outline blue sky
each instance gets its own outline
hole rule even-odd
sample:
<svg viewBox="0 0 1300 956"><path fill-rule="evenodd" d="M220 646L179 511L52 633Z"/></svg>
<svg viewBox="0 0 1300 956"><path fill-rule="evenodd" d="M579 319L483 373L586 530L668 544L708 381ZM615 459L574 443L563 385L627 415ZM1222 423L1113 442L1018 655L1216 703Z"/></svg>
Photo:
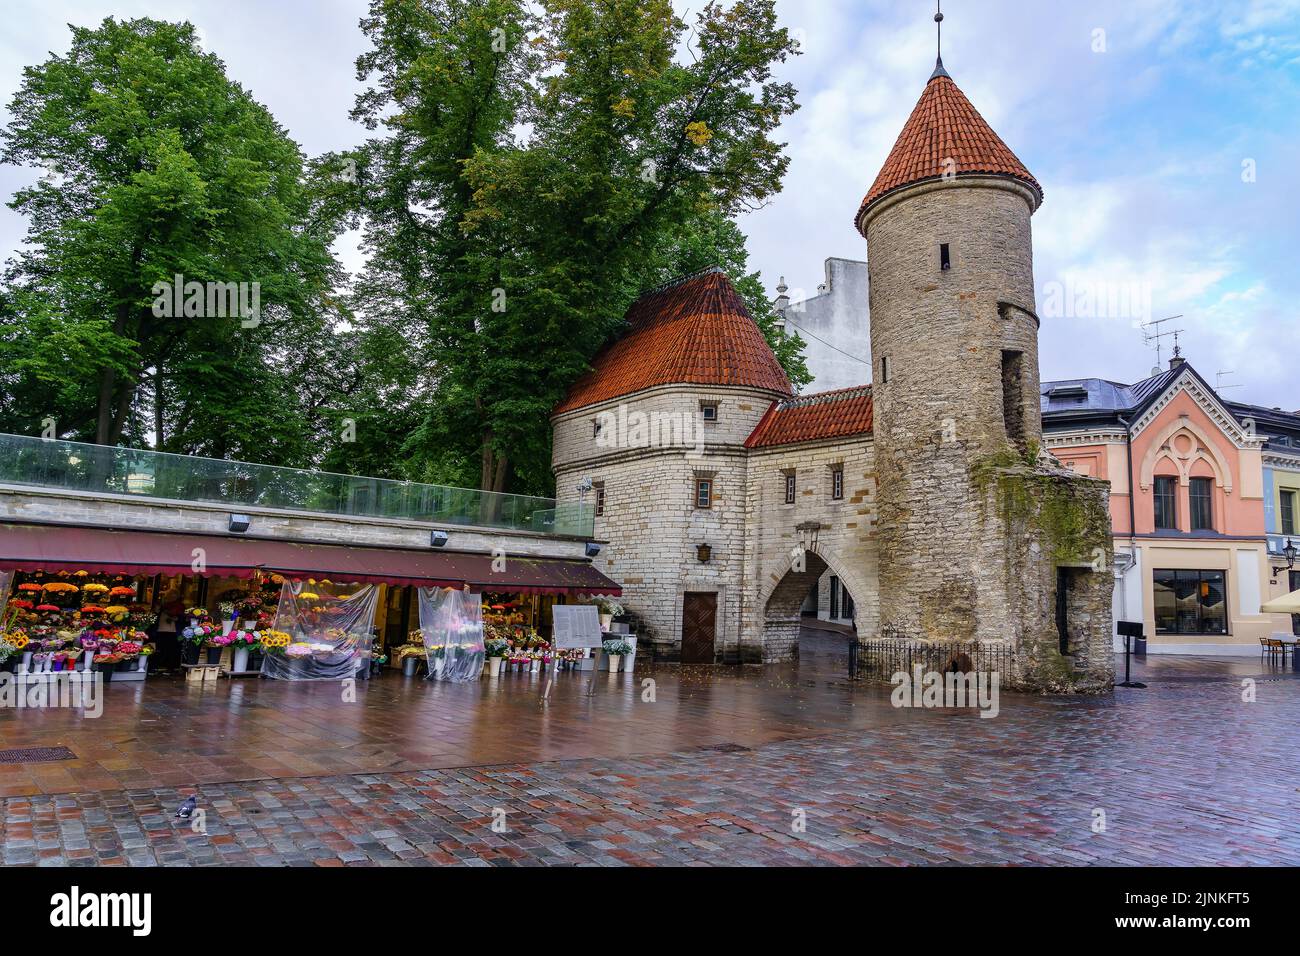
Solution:
<svg viewBox="0 0 1300 956"><path fill-rule="evenodd" d="M1044 379L1096 375L1128 382L1147 375L1156 358L1135 322L1176 314L1184 352L1212 384L1222 370L1227 398L1300 410L1300 0L1094 0L1088 4L997 0L945 0L944 61L954 80L1041 182L1047 199L1033 221ZM865 244L852 227L852 216L922 90L934 58L933 2L923 0L804 0L779 3L782 20L801 37L805 53L779 72L799 88L802 107L782 131L792 162L783 195L744 221L754 264L771 288L783 274L792 288L816 289L826 256L865 258ZM67 47L66 23L93 24L106 15L190 19L235 77L267 105L309 154L352 146L364 132L346 117L357 87L352 62L366 45L357 27L365 0L157 0L10 0L0 32L0 99L9 102L23 68ZM1046 305L1080 289L1136 294L1135 307L1054 316ZM22 218L5 208L0 211L0 256L18 247L26 227ZM0 192L7 196L37 173L0 167ZM350 266L360 263L353 241L339 249Z"/></svg>

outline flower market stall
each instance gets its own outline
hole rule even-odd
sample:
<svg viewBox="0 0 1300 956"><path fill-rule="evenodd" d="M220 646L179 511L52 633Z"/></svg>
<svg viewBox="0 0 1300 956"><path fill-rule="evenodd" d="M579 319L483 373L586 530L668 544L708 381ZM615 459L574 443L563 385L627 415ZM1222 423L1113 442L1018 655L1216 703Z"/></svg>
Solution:
<svg viewBox="0 0 1300 956"><path fill-rule="evenodd" d="M480 595L461 590L425 587L419 589L420 622L429 678L454 682L467 682L480 678L484 665L484 634Z"/></svg>
<svg viewBox="0 0 1300 956"><path fill-rule="evenodd" d="M338 680L357 676L360 668L369 666L378 589L369 584L348 595L335 595L322 583L295 582L285 581L271 628L259 638L265 652L262 670L264 676L282 680Z"/></svg>
<svg viewBox="0 0 1300 956"><path fill-rule="evenodd" d="M155 617L135 586L97 581L87 572L80 572L67 579L24 580L13 588L13 596L6 601L0 624L0 659L19 673L48 673L74 670L98 670L108 679L143 680L153 646L146 632Z"/></svg>

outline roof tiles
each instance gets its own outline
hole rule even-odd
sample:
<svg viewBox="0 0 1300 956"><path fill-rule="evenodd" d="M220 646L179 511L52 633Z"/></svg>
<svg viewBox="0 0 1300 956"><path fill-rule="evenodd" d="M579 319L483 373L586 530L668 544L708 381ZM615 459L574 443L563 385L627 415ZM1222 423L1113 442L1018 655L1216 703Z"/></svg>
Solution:
<svg viewBox="0 0 1300 956"><path fill-rule="evenodd" d="M577 409L664 384L692 384L751 387L787 395L792 392L789 380L726 274L714 267L643 294L627 311L627 332L595 356L590 371L577 380L553 414Z"/></svg>
<svg viewBox="0 0 1300 956"><path fill-rule="evenodd" d="M757 448L870 433L873 427L873 406L871 385L864 385L775 401L746 441L746 447Z"/></svg>
<svg viewBox="0 0 1300 956"><path fill-rule="evenodd" d="M1010 176L1030 186L1042 201L1042 189L1037 181L946 74L937 74L931 78L855 217L855 224L862 232L862 218L868 207L888 194L903 187L941 178L949 168L958 177L977 174ZM949 158L955 164L950 167L944 165Z"/></svg>

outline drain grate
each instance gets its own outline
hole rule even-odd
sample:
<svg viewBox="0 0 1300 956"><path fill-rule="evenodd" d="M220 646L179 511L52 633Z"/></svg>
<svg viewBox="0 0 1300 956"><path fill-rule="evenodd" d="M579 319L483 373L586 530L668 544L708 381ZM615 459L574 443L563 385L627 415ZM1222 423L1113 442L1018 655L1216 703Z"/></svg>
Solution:
<svg viewBox="0 0 1300 956"><path fill-rule="evenodd" d="M17 764L38 763L72 759L76 759L76 755L68 747L37 747L0 750L0 764Z"/></svg>

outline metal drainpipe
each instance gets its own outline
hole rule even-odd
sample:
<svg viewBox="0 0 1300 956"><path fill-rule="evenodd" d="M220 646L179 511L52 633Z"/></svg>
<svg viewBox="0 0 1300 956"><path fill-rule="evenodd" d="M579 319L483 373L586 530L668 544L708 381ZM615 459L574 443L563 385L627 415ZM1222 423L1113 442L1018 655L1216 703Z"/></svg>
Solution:
<svg viewBox="0 0 1300 956"><path fill-rule="evenodd" d="M1130 570L1137 565L1136 543L1135 506L1136 488L1134 480L1131 421L1120 415L1119 420L1124 426L1126 433L1126 457L1129 491L1130 547L1131 563L1124 573L1124 579ZM1122 579L1122 597L1125 614L1127 612L1127 592L1126 581Z"/></svg>

